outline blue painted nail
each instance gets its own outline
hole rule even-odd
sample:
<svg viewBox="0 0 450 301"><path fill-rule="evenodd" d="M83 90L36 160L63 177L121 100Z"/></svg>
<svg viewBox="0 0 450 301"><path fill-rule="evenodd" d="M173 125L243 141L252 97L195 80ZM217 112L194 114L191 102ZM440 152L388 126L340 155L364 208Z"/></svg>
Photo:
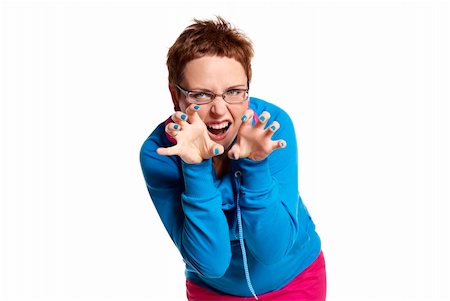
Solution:
<svg viewBox="0 0 450 301"><path fill-rule="evenodd" d="M200 107L201 106L195 105L193 108L196 110L198 110Z"/></svg>
<svg viewBox="0 0 450 301"><path fill-rule="evenodd" d="M178 123L177 125L176 123L173 127L174 129L178 129L179 127Z"/></svg>
<svg viewBox="0 0 450 301"><path fill-rule="evenodd" d="M219 154L219 149L217 148L214 149L214 154L217 155Z"/></svg>
<svg viewBox="0 0 450 301"><path fill-rule="evenodd" d="M272 124L271 128L274 132L276 128L274 125L273 126Z"/></svg>
<svg viewBox="0 0 450 301"><path fill-rule="evenodd" d="M266 119L265 116L261 115L260 118L260 119L263 123Z"/></svg>
<svg viewBox="0 0 450 301"><path fill-rule="evenodd" d="M243 121L247 120L247 116L245 115L243 115L241 119Z"/></svg>
<svg viewBox="0 0 450 301"><path fill-rule="evenodd" d="M183 120L186 120L187 116L188 115L183 114L179 117Z"/></svg>

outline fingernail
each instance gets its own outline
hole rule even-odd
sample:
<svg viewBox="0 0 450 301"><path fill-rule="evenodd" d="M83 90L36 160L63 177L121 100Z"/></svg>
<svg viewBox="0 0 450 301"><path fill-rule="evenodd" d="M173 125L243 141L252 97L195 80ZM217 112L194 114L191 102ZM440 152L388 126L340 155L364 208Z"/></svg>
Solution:
<svg viewBox="0 0 450 301"><path fill-rule="evenodd" d="M243 121L247 120L247 116L245 115L243 115L241 119Z"/></svg>
<svg viewBox="0 0 450 301"><path fill-rule="evenodd" d="M196 105L192 108L194 108L194 110L197 110L201 107L197 105Z"/></svg>
<svg viewBox="0 0 450 301"><path fill-rule="evenodd" d="M286 143L282 141L281 143L280 141L280 146L284 148L286 145Z"/></svg>
<svg viewBox="0 0 450 301"><path fill-rule="evenodd" d="M276 128L273 124L271 127L271 130L275 131Z"/></svg>
<svg viewBox="0 0 450 301"><path fill-rule="evenodd" d="M214 149L214 154L217 155L219 154L219 149L217 148Z"/></svg>
<svg viewBox="0 0 450 301"><path fill-rule="evenodd" d="M188 115L183 114L179 117L183 120L186 120L187 116Z"/></svg>
<svg viewBox="0 0 450 301"><path fill-rule="evenodd" d="M233 153L232 156L232 157L235 161L237 159L235 153Z"/></svg>
<svg viewBox="0 0 450 301"><path fill-rule="evenodd" d="M173 128L176 129L180 128L179 127L178 123L177 125L176 123Z"/></svg>
<svg viewBox="0 0 450 301"><path fill-rule="evenodd" d="M266 120L265 116L261 115L259 119L263 122Z"/></svg>

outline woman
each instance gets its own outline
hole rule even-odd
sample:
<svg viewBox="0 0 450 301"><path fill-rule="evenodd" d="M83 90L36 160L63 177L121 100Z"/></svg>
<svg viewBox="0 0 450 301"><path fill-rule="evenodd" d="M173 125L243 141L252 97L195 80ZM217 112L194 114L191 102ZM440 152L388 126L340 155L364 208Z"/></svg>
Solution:
<svg viewBox="0 0 450 301"><path fill-rule="evenodd" d="M252 43L244 34L219 16L216 20L196 20L182 32L168 52L169 88L174 106L175 113L156 128L143 144L140 155L141 165L149 193L165 227L186 263L186 284L188 301L245 300L251 297L261 300L326 300L326 274L320 239L311 218L298 193L297 145L293 124L287 113L275 105L258 98L249 97L249 87L251 80Z"/></svg>

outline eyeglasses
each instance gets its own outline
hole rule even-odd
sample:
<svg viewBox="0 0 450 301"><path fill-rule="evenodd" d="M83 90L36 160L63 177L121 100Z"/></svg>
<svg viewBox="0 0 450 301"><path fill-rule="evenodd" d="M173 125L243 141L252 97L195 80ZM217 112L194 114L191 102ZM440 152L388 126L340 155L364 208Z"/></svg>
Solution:
<svg viewBox="0 0 450 301"><path fill-rule="evenodd" d="M218 96L223 97L224 101L230 104L236 104L241 103L248 99L249 95L248 93L249 89L231 89L227 91L222 94L216 94L212 92L203 91L197 90L199 91L190 91L183 88L178 85L176 86L186 98L188 102L201 105L210 103Z"/></svg>

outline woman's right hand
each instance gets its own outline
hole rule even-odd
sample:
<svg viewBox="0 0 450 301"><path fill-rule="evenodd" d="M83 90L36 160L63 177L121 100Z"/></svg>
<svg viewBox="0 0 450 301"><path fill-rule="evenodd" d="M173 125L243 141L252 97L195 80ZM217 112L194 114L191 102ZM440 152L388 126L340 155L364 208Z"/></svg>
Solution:
<svg viewBox="0 0 450 301"><path fill-rule="evenodd" d="M162 147L157 149L157 153L165 156L178 155L185 163L194 164L199 163L206 159L222 154L224 150L223 146L215 142L209 137L207 127L196 112L200 109L200 106L192 104L186 109L186 113L179 111L175 112L172 116L173 122L166 125L165 131L178 142L173 146L165 148Z"/></svg>

